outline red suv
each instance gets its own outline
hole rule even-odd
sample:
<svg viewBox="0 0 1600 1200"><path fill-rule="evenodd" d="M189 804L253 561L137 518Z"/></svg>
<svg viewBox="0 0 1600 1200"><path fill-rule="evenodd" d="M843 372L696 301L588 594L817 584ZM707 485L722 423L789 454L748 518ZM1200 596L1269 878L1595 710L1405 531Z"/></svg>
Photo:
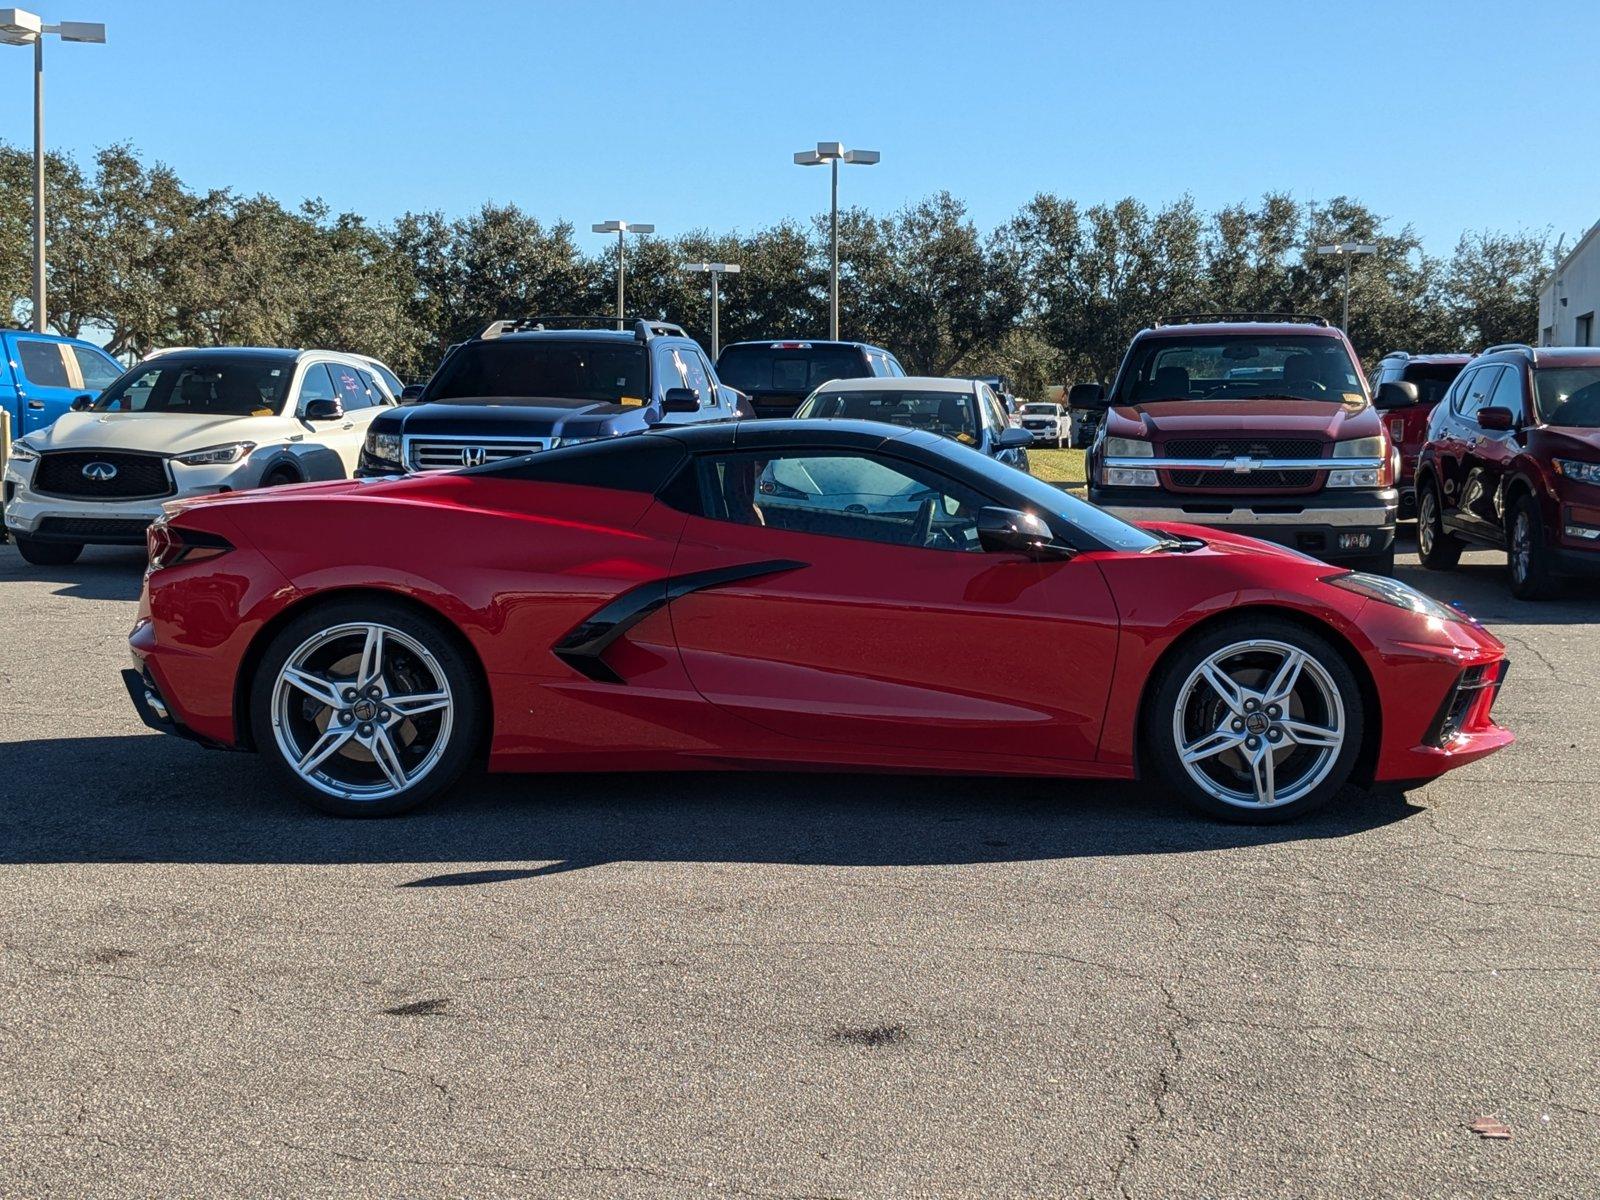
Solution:
<svg viewBox="0 0 1600 1200"><path fill-rule="evenodd" d="M1089 499L1127 520L1213 525L1285 544L1324 559L1383 573L1393 571L1399 455L1375 408L1407 408L1418 401L1415 384L1385 383L1375 405L1346 335L1321 319L1278 315L1209 314L1160 324L1135 335L1108 396L1095 383L1073 387L1070 406L1106 408L1107 416L1089 453Z"/></svg>
<svg viewBox="0 0 1600 1200"><path fill-rule="evenodd" d="M1557 591L1559 576L1600 576L1600 347L1533 348L1517 344L1494 347L1470 362L1434 412L1417 471L1420 558L1433 570L1454 567L1467 543L1507 549L1511 592L1521 599L1546 599Z"/></svg>
<svg viewBox="0 0 1600 1200"><path fill-rule="evenodd" d="M1420 453L1427 439L1432 411L1472 356L1464 353L1414 355L1404 351L1394 351L1384 356L1369 378L1369 389L1375 396L1386 382L1410 382L1418 388L1417 404L1396 410L1385 418L1389 433L1401 453L1401 472L1398 483L1400 520L1416 518L1415 471Z"/></svg>

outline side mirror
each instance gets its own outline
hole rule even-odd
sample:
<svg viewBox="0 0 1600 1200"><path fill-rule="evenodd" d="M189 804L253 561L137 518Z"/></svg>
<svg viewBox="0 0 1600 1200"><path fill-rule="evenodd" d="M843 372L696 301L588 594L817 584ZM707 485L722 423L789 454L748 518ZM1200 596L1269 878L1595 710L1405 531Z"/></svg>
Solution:
<svg viewBox="0 0 1600 1200"><path fill-rule="evenodd" d="M662 399L662 413L695 413L699 411L700 405L699 395L695 390L685 387L668 388Z"/></svg>
<svg viewBox="0 0 1600 1200"><path fill-rule="evenodd" d="M1510 409L1502 406L1489 406L1477 410L1476 417L1479 426L1486 431L1502 432L1512 430L1515 425L1514 415Z"/></svg>
<svg viewBox="0 0 1600 1200"><path fill-rule="evenodd" d="M417 401L422 395L425 389L426 384L415 383L404 385L397 399L401 403L409 403Z"/></svg>
<svg viewBox="0 0 1600 1200"><path fill-rule="evenodd" d="M1073 384L1068 394L1068 407L1083 409L1102 409L1107 407L1104 387L1098 383Z"/></svg>
<svg viewBox="0 0 1600 1200"><path fill-rule="evenodd" d="M82 412L90 410L94 401L93 395L84 394L76 397L71 401L70 410L74 412Z"/></svg>
<svg viewBox="0 0 1600 1200"><path fill-rule="evenodd" d="M1416 404L1419 399L1419 392L1415 383L1407 381L1391 381L1380 384L1374 399L1374 407L1383 410L1403 408Z"/></svg>
<svg viewBox="0 0 1600 1200"><path fill-rule="evenodd" d="M1061 559L1073 557L1075 551L1056 542L1048 524L1036 514L994 506L980 508L977 522L980 544L985 551L1017 553L1036 559Z"/></svg>
<svg viewBox="0 0 1600 1200"><path fill-rule="evenodd" d="M1026 447L1032 444L1034 440L1033 433L1023 428L1017 427L1007 427L996 436L993 444L996 450L1017 449Z"/></svg>
<svg viewBox="0 0 1600 1200"><path fill-rule="evenodd" d="M333 399L313 399L306 402L303 413L303 419L310 422L341 420L345 415L343 405L338 399Z"/></svg>

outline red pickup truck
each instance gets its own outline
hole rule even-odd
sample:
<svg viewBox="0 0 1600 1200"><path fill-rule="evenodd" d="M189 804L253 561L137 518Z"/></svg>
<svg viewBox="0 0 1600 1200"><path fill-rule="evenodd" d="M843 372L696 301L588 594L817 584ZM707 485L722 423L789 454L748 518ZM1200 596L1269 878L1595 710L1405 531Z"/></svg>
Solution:
<svg viewBox="0 0 1600 1200"><path fill-rule="evenodd" d="M1070 405L1106 409L1106 417L1088 455L1089 499L1127 520L1216 526L1278 542L1331 561L1382 573L1392 572L1398 503L1399 453L1377 410L1414 406L1418 397L1414 383L1388 382L1372 397L1348 338L1324 320L1287 315L1229 313L1179 318L1140 332L1133 340L1108 394L1095 383L1073 387Z"/></svg>

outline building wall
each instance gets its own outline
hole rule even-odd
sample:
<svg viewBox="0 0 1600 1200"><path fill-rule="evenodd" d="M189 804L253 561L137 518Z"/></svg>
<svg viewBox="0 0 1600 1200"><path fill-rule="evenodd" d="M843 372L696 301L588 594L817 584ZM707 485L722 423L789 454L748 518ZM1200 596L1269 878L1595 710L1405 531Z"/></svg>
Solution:
<svg viewBox="0 0 1600 1200"><path fill-rule="evenodd" d="M1600 345L1600 222L1596 223L1562 261L1540 294L1540 345Z"/></svg>

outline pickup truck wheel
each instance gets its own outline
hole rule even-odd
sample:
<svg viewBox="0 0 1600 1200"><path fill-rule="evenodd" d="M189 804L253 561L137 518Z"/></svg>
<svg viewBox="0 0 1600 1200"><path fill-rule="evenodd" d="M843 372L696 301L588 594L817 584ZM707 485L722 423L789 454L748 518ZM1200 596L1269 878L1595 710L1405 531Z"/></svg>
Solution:
<svg viewBox="0 0 1600 1200"><path fill-rule="evenodd" d="M1537 503L1532 496L1523 493L1514 503L1507 522L1508 569L1511 593L1517 598L1524 600L1543 600L1553 598L1559 591L1559 582L1551 570L1541 514Z"/></svg>
<svg viewBox="0 0 1600 1200"><path fill-rule="evenodd" d="M1142 723L1161 781L1191 806L1223 820L1259 824L1285 822L1323 805L1346 783L1355 765L1364 734L1363 702L1355 674L1330 642L1294 621L1259 614L1221 622L1181 648L1164 663Z"/></svg>
<svg viewBox="0 0 1600 1200"><path fill-rule="evenodd" d="M13 532L13 537L21 557L30 564L42 566L59 566L75 563L84 548L83 544L39 541Z"/></svg>
<svg viewBox="0 0 1600 1200"><path fill-rule="evenodd" d="M1444 528L1442 521L1442 509L1437 486L1431 479L1418 488L1418 541L1420 562L1426 568L1432 570L1448 570L1457 566L1465 544Z"/></svg>
<svg viewBox="0 0 1600 1200"><path fill-rule="evenodd" d="M407 811L453 785L478 747L487 705L466 654L442 628L407 606L381 600L347 600L322 605L287 623L266 649L250 687L250 719L256 746L303 799L325 812L341 816L387 816Z"/></svg>

